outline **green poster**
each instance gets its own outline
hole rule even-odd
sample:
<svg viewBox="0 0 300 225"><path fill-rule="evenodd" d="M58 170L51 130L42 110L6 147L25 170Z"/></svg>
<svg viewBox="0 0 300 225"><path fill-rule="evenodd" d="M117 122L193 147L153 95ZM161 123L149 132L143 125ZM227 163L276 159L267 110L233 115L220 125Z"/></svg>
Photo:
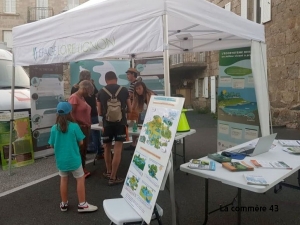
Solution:
<svg viewBox="0 0 300 225"><path fill-rule="evenodd" d="M12 160L11 167L19 167L31 164L34 162L34 158L32 140L30 125L29 117L29 113L26 111L22 112L15 112L14 115L13 130L12 153ZM3 171L9 169L9 154L10 132L10 125L11 113L0 113L0 145L1 163Z"/></svg>
<svg viewBox="0 0 300 225"><path fill-rule="evenodd" d="M252 72L250 55L251 55L250 47L241 48L224 50L219 52L219 67L218 104L218 150L223 150L234 146L254 139L258 137L260 132L259 123L258 107L256 100L256 94L254 84L254 78Z"/></svg>

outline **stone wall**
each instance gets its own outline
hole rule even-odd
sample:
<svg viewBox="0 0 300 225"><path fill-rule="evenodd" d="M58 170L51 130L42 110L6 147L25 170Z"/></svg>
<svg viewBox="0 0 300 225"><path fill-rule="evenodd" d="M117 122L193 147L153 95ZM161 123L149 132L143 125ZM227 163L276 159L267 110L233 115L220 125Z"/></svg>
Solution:
<svg viewBox="0 0 300 225"><path fill-rule="evenodd" d="M266 38L267 43L268 65L269 87L270 100L272 111L272 117L274 125L287 125L288 127L297 128L300 121L300 106L299 102L300 98L300 69L299 65L300 61L300 2L297 0L272 0L272 20L265 24Z"/></svg>
<svg viewBox="0 0 300 225"><path fill-rule="evenodd" d="M271 10L272 20L264 24L266 37L267 49L268 75L269 89L269 93L273 125L285 125L292 128L297 128L300 121L300 52L300 0L272 0ZM222 7L229 2L231 2L231 11L239 15L240 15L240 0L211 0L209 1ZM215 62L212 55L208 59L208 65L206 73L207 77L218 73L212 68L215 68ZM253 0L248 0L248 19L253 20Z"/></svg>
<svg viewBox="0 0 300 225"><path fill-rule="evenodd" d="M3 41L3 31L8 31L12 30L13 27L27 23L28 13L28 7L36 7L36 0L16 0L16 14L10 14L4 13L4 11L3 6L4 8L3 0L0 0L0 41ZM68 4L68 0L48 0L48 7L52 7L54 12L54 16L62 12L66 8ZM81 4L88 1L89 0L80 0L79 3Z"/></svg>

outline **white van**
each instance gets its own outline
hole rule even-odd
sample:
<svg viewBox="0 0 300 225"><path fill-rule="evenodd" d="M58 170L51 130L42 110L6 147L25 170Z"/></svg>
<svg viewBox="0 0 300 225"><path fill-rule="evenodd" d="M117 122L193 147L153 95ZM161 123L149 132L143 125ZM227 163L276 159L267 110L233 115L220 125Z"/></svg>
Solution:
<svg viewBox="0 0 300 225"><path fill-rule="evenodd" d="M1 97L0 104L0 111L11 111L11 97L12 91L11 93L12 72L12 68L13 64L12 59L12 53L4 49L0 49L0 99ZM31 107L30 102L30 80L28 75L25 71L21 66L17 66L15 72L15 87L14 108L16 111L27 110L29 111Z"/></svg>

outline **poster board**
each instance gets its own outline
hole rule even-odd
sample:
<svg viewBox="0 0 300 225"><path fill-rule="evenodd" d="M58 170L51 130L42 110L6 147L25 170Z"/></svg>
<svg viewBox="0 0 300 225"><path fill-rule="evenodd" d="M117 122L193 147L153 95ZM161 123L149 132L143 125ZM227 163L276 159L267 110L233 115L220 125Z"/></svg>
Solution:
<svg viewBox="0 0 300 225"><path fill-rule="evenodd" d="M150 101L134 154L127 174L121 194L124 198L149 225L156 201L164 176L169 159L177 129L180 116L184 101L184 98L179 98L160 96L152 96Z"/></svg>
<svg viewBox="0 0 300 225"><path fill-rule="evenodd" d="M79 79L80 72L83 70L89 70L91 73L91 78L94 82L94 84L98 90L102 89L103 87L107 85L105 81L105 74L110 71L113 71L117 76L118 80L118 84L122 86L129 87L129 82L127 78L126 72L130 66L130 61L128 60L98 60L94 59L96 60L84 60L76 62L71 62L70 65L70 72L71 76L70 78L71 86L72 86L77 83L78 83Z"/></svg>
<svg viewBox="0 0 300 225"><path fill-rule="evenodd" d="M258 109L256 97L250 57L251 53L250 47L241 48L224 50L219 52L219 70L218 101L218 141L217 150L220 151L234 146L254 139L258 137L260 131Z"/></svg>
<svg viewBox="0 0 300 225"><path fill-rule="evenodd" d="M19 167L31 164L34 162L34 157L30 124L29 115L28 111L23 111L19 112L15 112L14 115L12 143L12 156L11 167ZM1 163L3 171L9 169L9 154L10 132L10 126L11 113L0 113L0 147Z"/></svg>
<svg viewBox="0 0 300 225"><path fill-rule="evenodd" d="M33 146L35 158L43 157L52 154L54 154L54 150L49 146L48 142L50 135L50 130L56 119L56 107L59 102L65 100L64 95L63 67L63 64L51 64L47 65L37 65L29 67L30 81L31 110L31 122L32 126Z"/></svg>
<svg viewBox="0 0 300 225"><path fill-rule="evenodd" d="M153 91L158 95L164 96L165 95L164 84L164 69L163 58L155 58L149 59L145 58L147 59L141 59L135 60L136 69L140 72L140 75L147 88Z"/></svg>

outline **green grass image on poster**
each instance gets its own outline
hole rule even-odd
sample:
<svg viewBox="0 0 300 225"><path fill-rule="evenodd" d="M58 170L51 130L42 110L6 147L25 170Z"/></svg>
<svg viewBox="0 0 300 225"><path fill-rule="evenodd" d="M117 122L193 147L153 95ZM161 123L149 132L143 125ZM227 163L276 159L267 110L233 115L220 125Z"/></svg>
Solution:
<svg viewBox="0 0 300 225"><path fill-rule="evenodd" d="M142 185L140 192L140 196L148 203L150 203L152 199L153 196L152 191L150 191L147 187L147 186Z"/></svg>
<svg viewBox="0 0 300 225"><path fill-rule="evenodd" d="M135 154L134 157L133 162L139 169L143 171L145 166L145 158L140 157L140 154L138 155Z"/></svg>

